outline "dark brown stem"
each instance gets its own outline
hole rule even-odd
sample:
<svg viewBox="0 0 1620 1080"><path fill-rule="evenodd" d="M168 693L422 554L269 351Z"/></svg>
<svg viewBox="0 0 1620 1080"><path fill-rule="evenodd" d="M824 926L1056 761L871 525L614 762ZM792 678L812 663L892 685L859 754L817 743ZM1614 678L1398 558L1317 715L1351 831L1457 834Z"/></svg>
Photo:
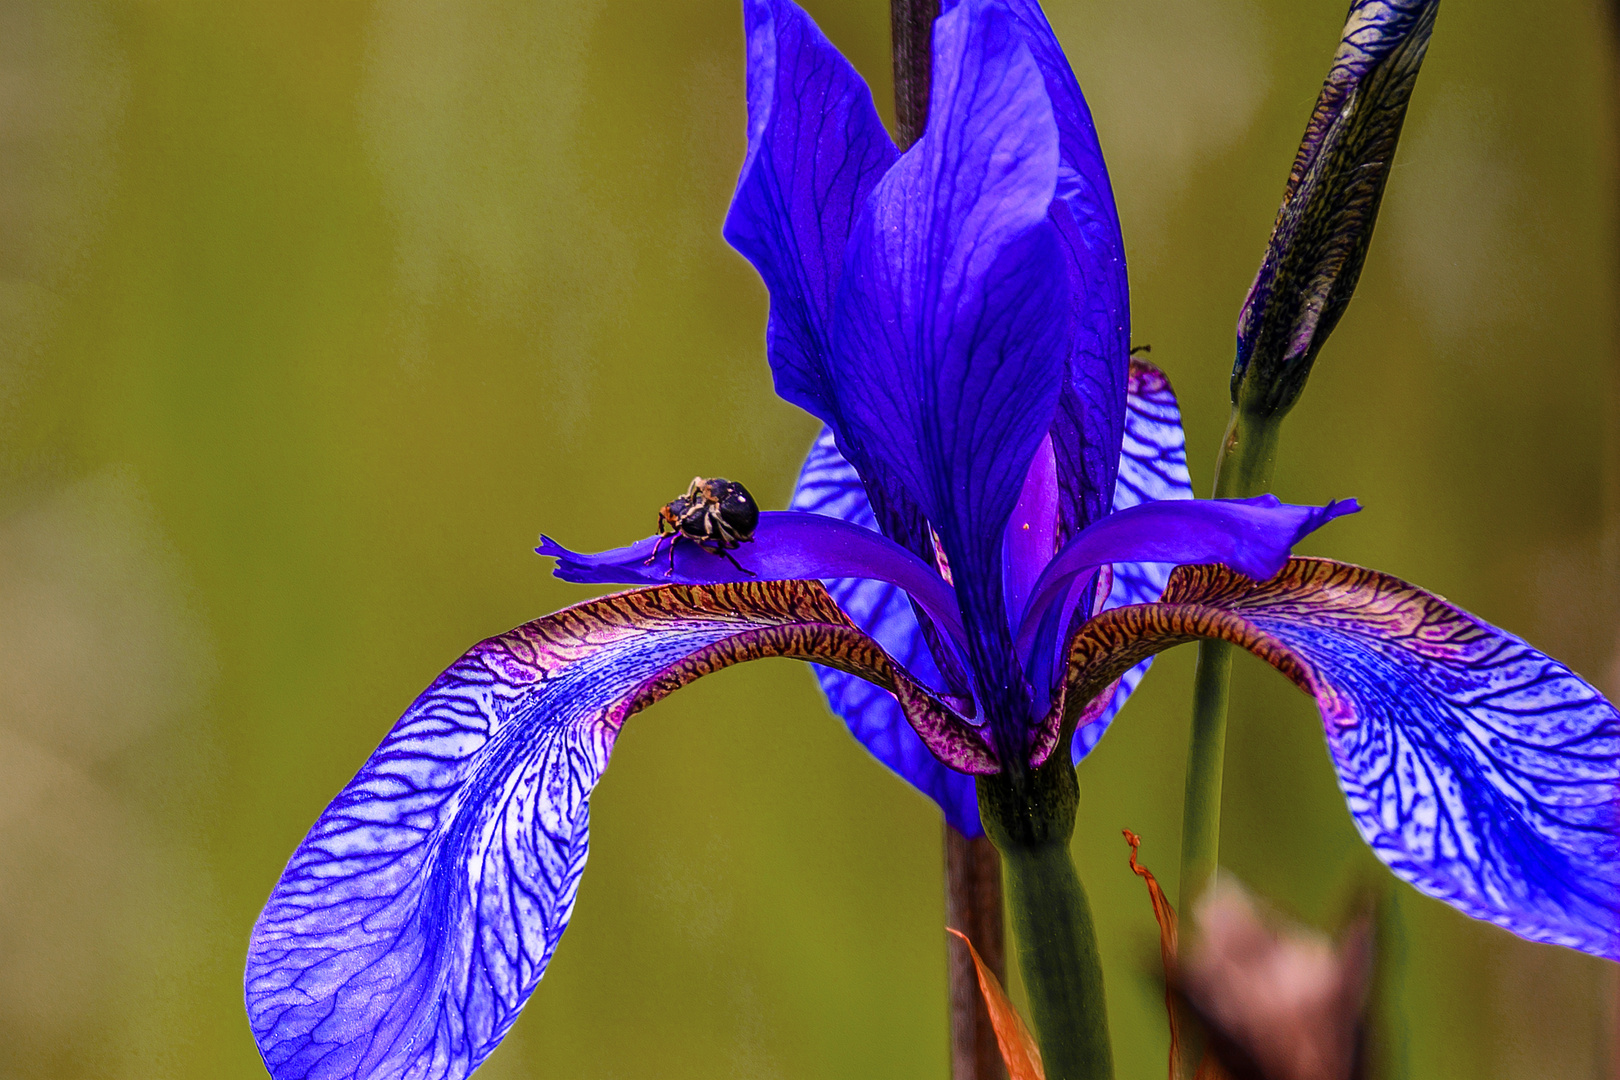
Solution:
<svg viewBox="0 0 1620 1080"><path fill-rule="evenodd" d="M983 836L969 840L947 823L945 830L946 925L966 933L984 962L1005 986L1006 970L1000 858L989 838ZM950 1004L951 1066L953 1080L1004 1080L1006 1074L991 1021L979 989L972 959L966 947L952 937L947 944Z"/></svg>
<svg viewBox="0 0 1620 1080"><path fill-rule="evenodd" d="M899 146L904 151L923 133L927 118L930 82L932 24L938 13L938 0L891 0L891 43Z"/></svg>

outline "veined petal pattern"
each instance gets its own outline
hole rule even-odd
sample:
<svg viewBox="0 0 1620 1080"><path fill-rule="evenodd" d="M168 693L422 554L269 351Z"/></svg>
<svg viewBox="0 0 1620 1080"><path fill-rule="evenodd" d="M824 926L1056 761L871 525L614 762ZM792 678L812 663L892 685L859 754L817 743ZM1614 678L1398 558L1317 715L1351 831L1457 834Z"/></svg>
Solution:
<svg viewBox="0 0 1620 1080"><path fill-rule="evenodd" d="M1278 575L1261 584L1217 566L1179 567L1161 602L1107 611L1086 625L1072 642L1067 709L1077 712L1110 681L1145 656L1193 638L1218 638L1238 644L1270 663L1317 700L1335 770L1359 834L1394 873L1427 894L1524 937L1618 959L1620 951L1620 712L1570 669L1444 600L1388 575L1326 560L1295 558Z"/></svg>
<svg viewBox="0 0 1620 1080"><path fill-rule="evenodd" d="M416 700L296 850L254 928L245 977L248 1017L266 1064L275 1080L461 1080L494 1049L537 984L568 922L586 857L589 800L625 719L686 683L725 666L767 655L828 662L873 679L905 701L908 714L925 726L944 719L943 710L840 612L816 582L705 587L669 586L602 598L545 617L475 646ZM984 770L994 768L986 750L964 746Z"/></svg>

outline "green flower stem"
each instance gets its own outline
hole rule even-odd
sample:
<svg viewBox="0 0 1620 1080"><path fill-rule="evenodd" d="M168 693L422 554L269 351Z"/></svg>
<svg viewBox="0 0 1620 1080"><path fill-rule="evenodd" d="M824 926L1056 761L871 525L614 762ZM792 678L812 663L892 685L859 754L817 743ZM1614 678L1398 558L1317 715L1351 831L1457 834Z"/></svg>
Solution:
<svg viewBox="0 0 1620 1080"><path fill-rule="evenodd" d="M1187 918L1188 908L1212 881L1218 864L1225 741L1233 647L1226 642L1200 640L1195 672L1192 723L1186 772L1178 906L1182 912L1180 940L1184 946L1195 932L1195 924ZM1214 498L1246 498L1264 492L1270 487L1282 414L1245 410L1241 403L1234 407L1217 462ZM1182 1042L1174 1080L1191 1080L1204 1053L1201 1029L1192 1017L1181 1016Z"/></svg>
<svg viewBox="0 0 1620 1080"><path fill-rule="evenodd" d="M1078 805L1079 785L1067 756L1059 752L1039 769L1019 777L1003 776L981 777L978 783L980 811L988 834L1001 854L1006 903L1014 935L1015 947L1047 1080L1112 1080L1113 1068L1101 965L1090 908L1069 850Z"/></svg>
<svg viewBox="0 0 1620 1080"><path fill-rule="evenodd" d="M1212 880L1218 861L1222 783L1232 649L1226 642L1200 641L1195 676L1192 727L1186 775L1179 892L1179 906L1185 909ZM1281 414L1251 411L1235 406L1217 462L1214 498L1238 498L1259 495L1269 489L1277 450Z"/></svg>

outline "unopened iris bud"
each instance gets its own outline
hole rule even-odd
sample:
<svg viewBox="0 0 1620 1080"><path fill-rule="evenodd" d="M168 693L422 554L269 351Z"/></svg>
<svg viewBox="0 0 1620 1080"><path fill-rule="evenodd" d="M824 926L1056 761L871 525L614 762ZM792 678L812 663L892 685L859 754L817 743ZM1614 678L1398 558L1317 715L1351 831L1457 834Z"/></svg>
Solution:
<svg viewBox="0 0 1620 1080"><path fill-rule="evenodd" d="M1315 358L1350 302L1368 249L1406 111L1431 34L1440 0L1354 0L1334 61L1302 140L1264 258L1240 314L1231 391L1234 405L1256 417L1280 417L1299 399Z"/></svg>

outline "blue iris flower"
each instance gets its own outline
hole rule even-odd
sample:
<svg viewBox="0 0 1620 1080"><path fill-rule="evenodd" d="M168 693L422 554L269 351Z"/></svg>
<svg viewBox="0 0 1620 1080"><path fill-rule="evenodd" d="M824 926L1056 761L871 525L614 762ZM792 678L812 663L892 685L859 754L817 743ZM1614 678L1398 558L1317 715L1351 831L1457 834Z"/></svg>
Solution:
<svg viewBox="0 0 1620 1080"><path fill-rule="evenodd" d="M1235 642L1265 659L1318 700L1334 765L1360 833L1392 870L1424 892L1527 937L1620 957L1620 714L1567 668L1439 598L1381 573L1289 554L1298 538L1355 506L1191 499L1176 402L1162 373L1129 357L1127 283L1117 217L1088 107L1035 0L956 0L934 25L930 115L922 139L902 154L888 137L857 74L792 0L744 0L748 48L748 149L724 236L757 267L772 294L766 346L778 393L824 422L789 511L761 514L752 538L725 559L687 539L583 555L541 539L564 579L643 586L557 612L474 646L417 699L296 850L253 931L246 973L247 1012L274 1078L464 1078L499 1043L544 972L569 918L587 853L588 802L625 719L698 676L747 659L787 655L813 662L833 708L875 755L937 802L957 829L979 833L973 776L1024 773L1067 745L1076 759L1092 747L1158 650L1203 636Z"/></svg>

